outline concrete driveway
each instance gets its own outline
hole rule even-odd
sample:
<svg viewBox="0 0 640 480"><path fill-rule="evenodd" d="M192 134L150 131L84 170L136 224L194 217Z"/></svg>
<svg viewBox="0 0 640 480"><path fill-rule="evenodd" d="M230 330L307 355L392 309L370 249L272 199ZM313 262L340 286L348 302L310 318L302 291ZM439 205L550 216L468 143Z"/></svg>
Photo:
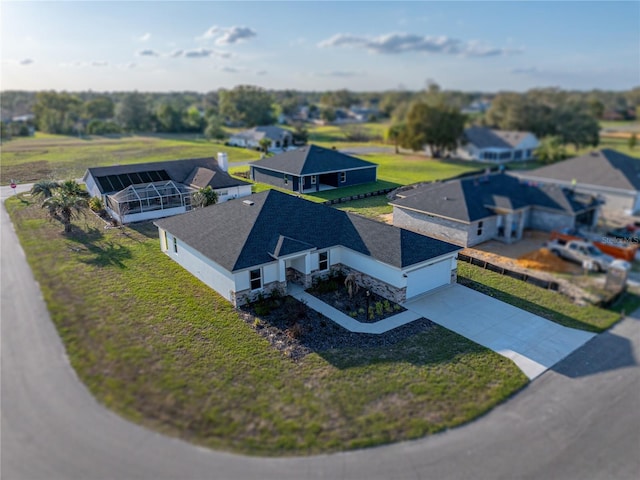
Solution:
<svg viewBox="0 0 640 480"><path fill-rule="evenodd" d="M457 284L406 303L404 307L421 315L444 327L449 329L514 361L519 368L531 379L535 378L591 339L596 334L565 327L463 286Z"/></svg>

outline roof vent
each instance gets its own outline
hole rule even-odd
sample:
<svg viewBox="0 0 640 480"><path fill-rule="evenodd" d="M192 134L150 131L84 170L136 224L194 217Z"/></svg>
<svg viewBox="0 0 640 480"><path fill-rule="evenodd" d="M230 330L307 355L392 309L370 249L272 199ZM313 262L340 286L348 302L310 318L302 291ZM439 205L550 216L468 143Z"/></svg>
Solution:
<svg viewBox="0 0 640 480"><path fill-rule="evenodd" d="M254 201L250 200L243 200L243 203L249 206L253 206L254 205Z"/></svg>

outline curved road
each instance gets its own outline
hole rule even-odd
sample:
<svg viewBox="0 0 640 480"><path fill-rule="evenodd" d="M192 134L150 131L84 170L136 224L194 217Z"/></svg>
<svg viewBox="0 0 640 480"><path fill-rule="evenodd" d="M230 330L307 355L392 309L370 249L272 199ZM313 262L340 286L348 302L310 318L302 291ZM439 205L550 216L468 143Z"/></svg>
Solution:
<svg viewBox="0 0 640 480"><path fill-rule="evenodd" d="M635 479L640 468L640 370L637 364L640 352L640 312L636 312L606 333L600 335L532 383L513 398L472 424L420 440L367 450L308 458L262 459L206 450L150 431L130 423L98 404L77 378L69 363L4 208L0 208L1 328L1 475L4 480L170 479L396 479Z"/></svg>

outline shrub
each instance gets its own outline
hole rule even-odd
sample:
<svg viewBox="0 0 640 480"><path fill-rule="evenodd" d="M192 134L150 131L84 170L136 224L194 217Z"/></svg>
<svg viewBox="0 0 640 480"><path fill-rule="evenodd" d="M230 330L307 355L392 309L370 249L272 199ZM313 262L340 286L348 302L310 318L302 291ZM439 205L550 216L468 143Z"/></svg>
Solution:
<svg viewBox="0 0 640 480"><path fill-rule="evenodd" d="M373 320L375 317L375 311L373 306L370 306L368 310L368 316L369 320Z"/></svg>
<svg viewBox="0 0 640 480"><path fill-rule="evenodd" d="M98 197L93 197L88 200L89 207L92 211L96 212L100 212L104 210L104 206L102 200Z"/></svg>
<svg viewBox="0 0 640 480"><path fill-rule="evenodd" d="M302 337L304 333L304 329L301 324L296 322L289 328L286 331L287 336L293 339L298 339Z"/></svg>
<svg viewBox="0 0 640 480"><path fill-rule="evenodd" d="M379 301L375 303L375 309L376 313L378 316L382 316L384 312L382 302Z"/></svg>
<svg viewBox="0 0 640 480"><path fill-rule="evenodd" d="M390 313L394 310L393 309L389 301L390 300L385 300L383 303L384 308L385 312Z"/></svg>

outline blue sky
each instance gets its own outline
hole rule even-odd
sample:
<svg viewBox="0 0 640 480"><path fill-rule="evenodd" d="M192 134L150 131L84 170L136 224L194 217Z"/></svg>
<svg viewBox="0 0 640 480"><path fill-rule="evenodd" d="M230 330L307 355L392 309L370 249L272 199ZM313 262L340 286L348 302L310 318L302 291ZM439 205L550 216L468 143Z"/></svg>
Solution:
<svg viewBox="0 0 640 480"><path fill-rule="evenodd" d="M626 89L640 85L640 2L269 2L0 2L1 51L0 88L33 90L158 91L208 91L247 83L273 89L326 90L346 88L356 91L423 88L428 80L436 81L442 88L475 91L524 90L536 87L555 86L568 89Z"/></svg>

